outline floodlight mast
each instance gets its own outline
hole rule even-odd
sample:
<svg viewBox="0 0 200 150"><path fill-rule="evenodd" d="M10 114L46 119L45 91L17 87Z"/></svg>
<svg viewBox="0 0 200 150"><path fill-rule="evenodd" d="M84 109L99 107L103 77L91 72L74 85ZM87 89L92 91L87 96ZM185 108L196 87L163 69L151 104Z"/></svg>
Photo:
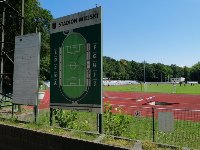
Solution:
<svg viewBox="0 0 200 150"><path fill-rule="evenodd" d="M0 79L0 85L1 83L0 88L0 93L3 93L3 76L4 70L3 66L4 62L3 55L4 43L5 33L4 29L5 23L5 9L6 11L5 5L3 9L2 20L1 27L2 31L1 44L1 59L0 57L1 62L1 66ZM2 1L0 2L4 2L6 1Z"/></svg>
<svg viewBox="0 0 200 150"><path fill-rule="evenodd" d="M144 85L146 81L145 76L146 76L145 73L146 75L145 71L146 67L145 69L145 62L146 64L145 59L143 63L144 63Z"/></svg>
<svg viewBox="0 0 200 150"><path fill-rule="evenodd" d="M22 0L22 9L21 22L21 35L23 35L24 27L24 0Z"/></svg>
<svg viewBox="0 0 200 150"><path fill-rule="evenodd" d="M3 75L5 74L4 71L4 60L3 55L5 54L12 63L13 63L12 59L5 53L4 48L5 50L4 46L5 48L5 43L9 43L7 42L5 42L5 31L4 29L5 25L6 11L6 7L8 7L12 9L12 11L16 12L16 13L18 17L20 16L21 18L21 35L23 35L24 27L24 0L22 0L22 11L21 15L19 14L20 13L5 1L7 0L0 0L1 5L3 5L2 22L0 23L1 27L1 31L2 35L1 38L0 57L0 67L1 65L0 74L0 93L3 93Z"/></svg>

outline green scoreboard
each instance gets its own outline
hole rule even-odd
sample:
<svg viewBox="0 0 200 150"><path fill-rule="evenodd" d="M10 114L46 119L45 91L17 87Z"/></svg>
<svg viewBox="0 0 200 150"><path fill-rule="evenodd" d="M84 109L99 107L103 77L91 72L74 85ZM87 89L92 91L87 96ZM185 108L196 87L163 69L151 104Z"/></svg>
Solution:
<svg viewBox="0 0 200 150"><path fill-rule="evenodd" d="M88 10L67 16L53 20L52 19L51 26L51 33L50 37L51 43L51 68L50 101L50 108L63 108L77 110L89 111L99 113L101 113L102 97L102 26L101 22L102 18L101 11L101 7L96 7L96 8Z"/></svg>

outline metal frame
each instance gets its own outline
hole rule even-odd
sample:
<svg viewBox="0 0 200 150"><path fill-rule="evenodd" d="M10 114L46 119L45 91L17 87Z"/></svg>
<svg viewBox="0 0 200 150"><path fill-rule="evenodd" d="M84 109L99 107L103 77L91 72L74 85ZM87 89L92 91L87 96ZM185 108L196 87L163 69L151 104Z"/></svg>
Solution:
<svg viewBox="0 0 200 150"><path fill-rule="evenodd" d="M8 3L6 0L0 0L0 4L3 6L3 10L4 11L0 12L0 13L4 14L2 16L2 22L0 24L0 30L2 38L1 39L0 44L1 42L0 55L0 89L0 93L2 93L3 89L3 75L10 74L8 73L4 73L4 57L8 58L13 64L14 66L14 61L9 57L8 53L15 50L10 50L6 51L5 46L5 44L14 44L14 43L9 41L5 41L5 32L4 28L6 19L6 13L11 14L18 18L19 23L21 20L20 35L23 35L24 33L24 0L21 0L21 13L19 12L9 4ZM38 110L38 106L34 106L35 122L37 122ZM12 116L13 114L14 108L14 104L12 104ZM21 107L22 106L18 105L18 111L21 111ZM9 9L8 11L6 10ZM12 74L14 73L9 73Z"/></svg>
<svg viewBox="0 0 200 150"><path fill-rule="evenodd" d="M8 58L13 64L14 62L10 56L9 57L8 53L13 50L6 50L5 45L6 44L14 44L14 43L9 41L5 41L5 32L4 28L6 19L6 14L11 14L17 17L20 22L21 20L21 29L20 27L21 33L19 34L23 35L23 31L24 15L24 0L22 0L22 14L21 14L14 8L9 4L8 3L6 0L0 0L0 2L3 7L2 11L0 13L2 13L2 22L0 23L1 29L1 38L2 36L0 43L1 43L0 56L0 67L1 65L0 74L0 92L2 92L3 88L3 75L7 74L5 73L4 72L4 65L5 61L4 63L5 58ZM7 32L6 34L8 34Z"/></svg>

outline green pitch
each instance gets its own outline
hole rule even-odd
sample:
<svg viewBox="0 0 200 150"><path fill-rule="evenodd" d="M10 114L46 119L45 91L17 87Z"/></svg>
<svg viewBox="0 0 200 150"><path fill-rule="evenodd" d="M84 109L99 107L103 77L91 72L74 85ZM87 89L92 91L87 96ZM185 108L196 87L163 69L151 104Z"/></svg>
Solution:
<svg viewBox="0 0 200 150"><path fill-rule="evenodd" d="M87 64L86 41L84 37L81 34L77 33L72 33L66 37L63 42L62 47L60 51L60 78L60 84L62 88L62 89L66 96L73 99L75 98L79 98L87 89Z"/></svg>
<svg viewBox="0 0 200 150"><path fill-rule="evenodd" d="M181 86L178 84L175 85L171 84L149 84L143 85L145 84L139 85L141 84L135 84L135 85L117 86L104 86L104 91L111 91L128 92L145 92L166 93L183 94L200 94L200 84L197 84L193 86L189 85L191 84L186 84L185 87L183 83Z"/></svg>

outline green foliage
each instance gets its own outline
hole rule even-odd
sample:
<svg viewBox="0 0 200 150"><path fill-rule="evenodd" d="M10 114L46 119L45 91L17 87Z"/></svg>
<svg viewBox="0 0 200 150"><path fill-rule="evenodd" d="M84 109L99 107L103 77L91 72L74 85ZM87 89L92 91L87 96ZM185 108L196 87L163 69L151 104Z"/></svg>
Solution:
<svg viewBox="0 0 200 150"><path fill-rule="evenodd" d="M77 113L74 111L65 111L61 109L58 109L54 110L56 124L57 122L59 126L63 128L77 129L75 128L77 128L77 124L73 121L77 120Z"/></svg>
<svg viewBox="0 0 200 150"><path fill-rule="evenodd" d="M107 102L104 106L104 129L106 134L111 135L118 136L122 136L128 128L129 126L130 120L129 116L122 114L123 112L124 111L120 108L116 108L115 111L117 112L113 113L112 110L113 112L113 107L108 103Z"/></svg>
<svg viewBox="0 0 200 150"><path fill-rule="evenodd" d="M43 81L50 78L49 74L50 76L50 56L46 56L46 57L41 58L40 63L41 64L40 67L40 80Z"/></svg>
<svg viewBox="0 0 200 150"><path fill-rule="evenodd" d="M14 123L18 123L18 118L19 117L15 116L11 118L10 117L10 121Z"/></svg>
<svg viewBox="0 0 200 150"><path fill-rule="evenodd" d="M135 141L128 140L122 139L118 139L114 137L110 136L105 136L102 140L101 142L106 144L115 146L122 147L130 148L131 149L135 143Z"/></svg>
<svg viewBox="0 0 200 150"><path fill-rule="evenodd" d="M90 130L89 123L87 120L85 120L78 123L80 124L76 126L77 128L75 129L79 130L83 130L87 131Z"/></svg>
<svg viewBox="0 0 200 150"><path fill-rule="evenodd" d="M157 150L157 145L149 141L144 141L142 144L142 148L145 150Z"/></svg>
<svg viewBox="0 0 200 150"><path fill-rule="evenodd" d="M49 121L50 113L48 111L44 110L40 110L40 112L39 116L40 114L39 118L39 122L37 123L42 124L49 125Z"/></svg>
<svg viewBox="0 0 200 150"><path fill-rule="evenodd" d="M82 113L77 112L73 111L59 109L55 109L57 110L54 110L55 118L56 123L61 127L64 128L74 129L78 130L82 130L89 131L90 129L88 120L84 119L79 120L81 119L77 116L82 116Z"/></svg>
<svg viewBox="0 0 200 150"><path fill-rule="evenodd" d="M191 76L194 78L196 78L194 79L200 83L200 62L196 63L196 64L192 66L191 72Z"/></svg>
<svg viewBox="0 0 200 150"><path fill-rule="evenodd" d="M173 77L176 78L181 77L185 77L186 81L199 81L200 83L200 62L189 68L190 67L183 66L185 67L180 67L175 64L167 65L166 65L159 63L154 63L150 64L146 62L141 62L130 61L123 59L119 60L119 61L109 57L104 56L103 59L103 65L104 77L109 77L107 78L118 80L118 79L125 80L129 80L127 79L134 80L143 81L144 79L144 65L145 67L145 81L148 82L162 82L169 81L169 79Z"/></svg>
<svg viewBox="0 0 200 150"><path fill-rule="evenodd" d="M23 34L35 33L37 29L37 32L41 32L41 41L42 39L41 45L41 49L40 76L41 80L48 79L50 79L49 71L49 67L50 63L49 64L50 54L50 37L49 33L50 21L51 21L53 17L49 11L41 7L39 0L25 0L24 11L24 30ZM14 51L15 36L19 36L21 33L21 20L19 17L21 14L21 0L20 1L12 0L7 0L6 2L13 8L17 11L13 11L13 9L8 8L6 9L5 26L4 25L5 33L5 42L4 47L8 53L8 55L13 61L14 57ZM13 71L13 64L9 59L5 59L5 64L4 66L5 72L12 73ZM1 7L0 10L0 21L2 17L2 15L3 7Z"/></svg>
<svg viewBox="0 0 200 150"><path fill-rule="evenodd" d="M180 120L174 119L174 131L170 132L162 132L158 130L158 121L155 117L155 142L168 145L173 145L179 147L188 147L192 149L200 149L200 143L197 141L200 141L200 121L192 121ZM85 133L75 130L64 130L60 128L56 128L56 124L50 127L49 124L49 110L40 110L39 117L39 124L29 123L28 122L24 123L18 120L22 117L17 118L16 114L14 114L14 118L11 120L11 116L6 113L0 113L0 124L6 124L13 125L35 130L49 133L54 134L69 136L79 138L88 139L86 140L93 139L91 140L97 139L93 135ZM123 114L128 118L130 118L129 122L127 125L127 130L123 131L122 136L126 138L130 138L136 140L145 141L143 145L143 149L154 149L155 145L151 143L152 139L152 118L143 116L130 116ZM78 119L74 120L75 126L73 129L79 129L84 130L89 127L90 127L89 131L96 132L96 113L80 112L76 112L78 115ZM128 142L117 137L105 136L101 142L108 144L120 146L125 146L129 148L129 145L133 147L134 142ZM107 110L108 114L107 114L111 119L117 112L108 104L106 104L109 110ZM160 148L157 144L157 149L171 150L175 148L167 147L167 145L164 149L164 145ZM24 115L28 117L23 119L32 121L34 116L30 115ZM188 115L194 115L198 118L198 112L193 112L188 111ZM144 108L143 112L150 113L152 109ZM69 110L64 113L69 113ZM111 122L106 122L109 123L111 126ZM55 111L60 111L59 109ZM105 117L104 121L106 121Z"/></svg>

